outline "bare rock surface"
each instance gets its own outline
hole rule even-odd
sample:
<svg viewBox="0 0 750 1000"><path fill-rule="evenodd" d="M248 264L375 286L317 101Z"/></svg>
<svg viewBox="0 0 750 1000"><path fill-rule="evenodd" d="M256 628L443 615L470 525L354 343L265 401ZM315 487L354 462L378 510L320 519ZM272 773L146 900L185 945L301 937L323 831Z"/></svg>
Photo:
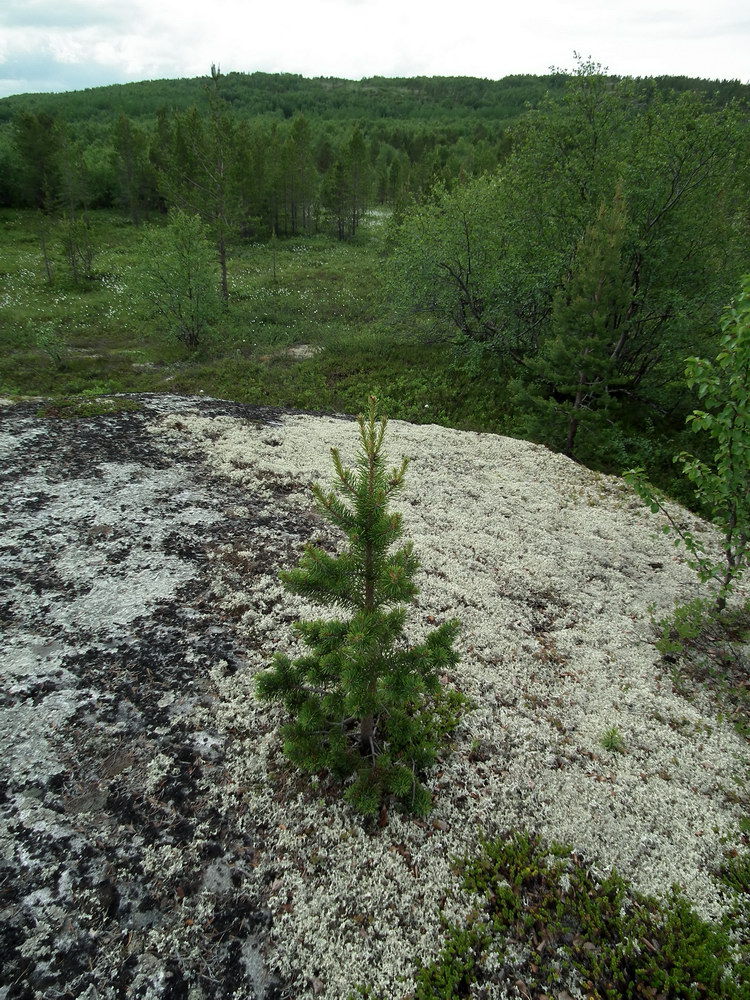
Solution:
<svg viewBox="0 0 750 1000"><path fill-rule="evenodd" d="M642 891L664 897L677 882L704 918L719 918L728 906L716 867L726 849L744 850L738 823L749 808L743 785L748 747L699 689L688 700L661 670L650 619L701 593L693 574L649 513L620 479L598 475L538 446L492 435L392 422L388 454L413 458L398 508L422 562L421 589L407 625L412 640L450 616L462 619L461 664L441 681L466 693L474 705L428 779L436 808L425 820L390 812L370 822L353 815L326 776L300 777L283 755L279 731L284 713L254 698L255 677L276 650L299 654L292 622L321 613L280 587L277 570L294 564L311 536L333 550L340 542L311 508L310 484L331 481L330 446L352 462L357 430L347 419L250 407L210 399L138 396L144 410L65 422L36 417L36 403L0 407L0 515L2 522L0 619L5 639L0 655L0 1000L128 997L185 1000L343 1000L362 983L395 1000L413 990L415 961L431 962L445 941L444 919L463 921L476 903L462 888L451 859L475 850L481 838L524 827L571 845L603 874L615 868ZM490 973L494 998L516 997L512 964ZM718 551L714 529L675 507L674 513ZM622 737L622 753L607 752L601 736L613 726Z"/></svg>
<svg viewBox="0 0 750 1000"><path fill-rule="evenodd" d="M166 412L233 413L239 420L272 423L277 415L270 411L197 400L141 397L144 410L76 420L43 419L35 415L39 404L21 404L0 409L1 622L4 639L0 656L0 916L0 997L272 997L281 993L265 969L259 950L270 918L253 879L254 830L236 831L231 816L218 811L216 791L225 779L223 736L210 724L215 691L208 672L217 660L236 668L243 660L232 627L210 600L207 567L212 548L240 541L250 522L284 533L283 519L267 500L209 472L201 457L184 449L174 454L163 437L150 434L147 424ZM205 710L196 724L195 706Z"/></svg>

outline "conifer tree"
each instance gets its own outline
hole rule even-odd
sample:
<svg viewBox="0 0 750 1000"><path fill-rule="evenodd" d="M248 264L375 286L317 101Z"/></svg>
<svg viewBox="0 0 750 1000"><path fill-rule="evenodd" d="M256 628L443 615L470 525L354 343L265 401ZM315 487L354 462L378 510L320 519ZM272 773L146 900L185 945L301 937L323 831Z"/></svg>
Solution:
<svg viewBox="0 0 750 1000"><path fill-rule="evenodd" d="M583 418L593 419L606 412L623 380L618 373L618 360L629 335L629 311L632 299L631 278L624 252L627 218L622 191L618 185L612 204L602 203L595 221L580 240L568 280L555 294L552 305L551 337L529 367L553 390L548 403L550 410L567 418L567 433L564 454L573 458L576 435Z"/></svg>
<svg viewBox="0 0 750 1000"><path fill-rule="evenodd" d="M57 119L44 112L37 114L25 110L15 118L14 133L15 146L21 158L24 193L30 205L48 214L52 211L59 196L60 182L60 159L65 139L65 129Z"/></svg>
<svg viewBox="0 0 750 1000"><path fill-rule="evenodd" d="M382 448L387 421L376 417L376 399L370 398L369 414L358 418L361 447L356 470L344 466L338 450L331 449L336 478L333 489L327 492L317 483L312 490L322 515L346 533L349 546L337 556L308 544L298 568L279 574L287 590L346 613L346 617L297 622L296 629L310 652L295 660L276 652L270 668L259 676L256 688L261 699L281 701L296 718L282 729L285 753L301 770L312 773L325 769L340 779L351 779L344 797L363 814L374 814L390 794L407 810L424 813L430 809L430 794L419 775L432 764L448 727L439 674L459 661L453 646L460 624L452 619L430 632L422 643L409 647L404 634L406 607L418 591L413 579L419 565L410 541L391 551L402 535L402 517L388 511L387 502L401 489L409 460L388 472Z"/></svg>
<svg viewBox="0 0 750 1000"><path fill-rule="evenodd" d="M222 73L212 64L208 87L209 114L205 119L195 106L177 117L171 144L164 155L160 181L162 192L170 204L190 215L199 215L215 242L220 274L221 297L225 303L229 301L227 256L230 239L238 229L241 198L236 170L236 122L219 91Z"/></svg>
<svg viewBox="0 0 750 1000"><path fill-rule="evenodd" d="M112 131L112 160L119 190L119 199L123 207L127 210L134 225L138 225L148 216L149 208L154 206L156 194L156 177L151 163L148 157L148 141L145 133L124 114L120 113Z"/></svg>

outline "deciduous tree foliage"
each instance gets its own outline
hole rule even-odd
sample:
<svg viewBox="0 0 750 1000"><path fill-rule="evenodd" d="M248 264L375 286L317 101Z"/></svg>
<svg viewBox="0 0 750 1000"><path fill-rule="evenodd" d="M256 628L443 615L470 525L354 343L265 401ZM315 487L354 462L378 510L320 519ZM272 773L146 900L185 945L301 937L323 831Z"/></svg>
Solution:
<svg viewBox="0 0 750 1000"><path fill-rule="evenodd" d="M718 562L705 552L700 540L670 517L661 497L645 480L643 469L632 470L627 477L654 512L661 511L670 518L665 530L675 535L676 544L684 544L693 559L692 564L703 582L714 581L718 583L717 610L722 611L735 582L746 570L750 556L750 274L742 279L740 294L725 310L721 322L720 350L714 361L693 357L688 360L685 374L689 385L695 389L702 406L687 417L693 432L707 434L712 441L712 461L704 461L685 451L676 457L702 505L722 533L724 559Z"/></svg>
<svg viewBox="0 0 750 1000"><path fill-rule="evenodd" d="M190 215L177 208L170 215L167 226L161 227L151 226L144 235L140 265L134 274L131 286L134 297L144 303L149 310L161 318L166 333L174 337L190 350L194 350L200 346L212 321L216 319L221 309L218 288L215 258L206 228L198 215Z"/></svg>
<svg viewBox="0 0 750 1000"><path fill-rule="evenodd" d="M298 568L279 574L286 588L323 606L346 612L346 617L301 621L295 628L310 652L294 660L277 652L270 669L259 676L257 687L260 698L281 701L296 719L283 727L284 752L301 770L312 773L325 769L341 779L353 779L344 795L363 814L374 814L387 796L394 795L405 809L427 812L431 796L419 777L434 761L441 740L439 675L458 661L453 645L460 624L453 619L429 633L423 643L410 647L405 639L406 606L418 591L413 579L419 565L410 542L391 550L402 535L402 518L388 509L388 502L401 489L408 462L388 472L383 451L386 419L376 420L375 400L371 398L368 416L359 416L360 448L356 470L344 466L337 449L331 449L337 479L331 492L316 484L313 494L322 514L347 535L349 545L337 556L309 544Z"/></svg>
<svg viewBox="0 0 750 1000"><path fill-rule="evenodd" d="M679 378L685 355L712 337L719 314L750 254L750 231L743 198L747 182L747 121L737 107L715 110L693 92L644 100L632 81L613 81L592 63L581 63L560 100L551 98L522 118L512 133L512 152L499 172L438 195L435 203L410 212L396 233L392 267L394 295L405 305L427 308L443 325L451 324L468 353L504 355L527 386L539 385L538 366L528 363L560 336L560 312L553 309L556 298L575 272L585 234L595 223L602 204L611 204L618 189L628 211L609 283L618 287L616 311L625 318L605 320L612 328L619 323L609 386L616 398L654 405L664 384ZM557 385L543 379L548 394L565 394L566 371Z"/></svg>

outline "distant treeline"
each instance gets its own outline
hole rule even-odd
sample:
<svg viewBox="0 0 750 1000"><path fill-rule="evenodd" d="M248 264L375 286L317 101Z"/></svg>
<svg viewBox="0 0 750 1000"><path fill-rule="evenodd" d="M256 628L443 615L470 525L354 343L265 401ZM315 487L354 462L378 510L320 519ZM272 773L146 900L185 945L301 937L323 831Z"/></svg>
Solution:
<svg viewBox="0 0 750 1000"><path fill-rule="evenodd" d="M343 239L353 235L364 211L374 203L398 210L421 199L437 185L444 187L494 170L511 152L510 128L527 109L539 106L546 94L562 94L569 76L561 72L543 76L521 75L495 80L464 78L367 79L352 81L330 78L306 79L296 74L221 74L214 70L209 78L151 81L59 94L20 95L0 100L0 206L38 208L45 212L120 207L137 223L176 205L206 213L207 198L245 235L289 235L316 230L324 217ZM748 102L750 87L735 81L703 81L678 76L633 81L640 105L667 91L698 91L717 109L735 100Z"/></svg>
<svg viewBox="0 0 750 1000"><path fill-rule="evenodd" d="M296 74L254 73L222 73L222 95L241 118L265 116L283 120L300 113L310 118L338 121L392 119L407 121L474 121L478 118L505 125L516 119L529 104L536 105L548 91L561 93L569 76L562 72L545 75L511 75L498 80L463 77L368 78L357 81L322 77L309 79ZM97 121L108 126L121 112L135 120L152 119L162 110L183 111L192 106L208 110L205 78L148 81L94 88L59 94L27 94L0 99L0 124L9 122L22 111L42 112L76 123ZM651 91L698 91L707 96L714 96L719 106L733 99L750 99L750 86L737 81L705 80L680 76L661 76L636 81L646 96Z"/></svg>

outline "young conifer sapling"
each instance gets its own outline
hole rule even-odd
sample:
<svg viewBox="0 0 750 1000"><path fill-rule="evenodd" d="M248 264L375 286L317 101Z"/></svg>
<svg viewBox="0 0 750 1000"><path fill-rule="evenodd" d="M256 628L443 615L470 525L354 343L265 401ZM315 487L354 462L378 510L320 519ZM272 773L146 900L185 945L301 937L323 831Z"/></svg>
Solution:
<svg viewBox="0 0 750 1000"><path fill-rule="evenodd" d="M456 724L461 695L445 695L439 676L459 661L453 646L460 624L452 619L430 632L422 643L410 647L405 637L406 607L418 592L414 579L419 564L410 541L394 549L402 534L402 517L388 510L388 501L401 489L409 460L403 459L400 467L387 470L382 446L388 421L376 417L376 401L371 396L368 415L358 417L360 446L356 469L344 467L338 449L331 449L336 478L330 492L317 484L312 488L316 504L327 520L345 532L349 545L336 556L308 543L298 568L279 574L287 590L341 613L341 617L298 622L295 627L309 651L295 660L276 652L270 668L258 677L257 690L260 699L281 701L295 718L283 727L284 752L295 765L309 774L324 770L349 783L344 797L363 814L374 814L391 795L406 809L424 814L430 807L430 794L419 778L433 762L448 729Z"/></svg>

